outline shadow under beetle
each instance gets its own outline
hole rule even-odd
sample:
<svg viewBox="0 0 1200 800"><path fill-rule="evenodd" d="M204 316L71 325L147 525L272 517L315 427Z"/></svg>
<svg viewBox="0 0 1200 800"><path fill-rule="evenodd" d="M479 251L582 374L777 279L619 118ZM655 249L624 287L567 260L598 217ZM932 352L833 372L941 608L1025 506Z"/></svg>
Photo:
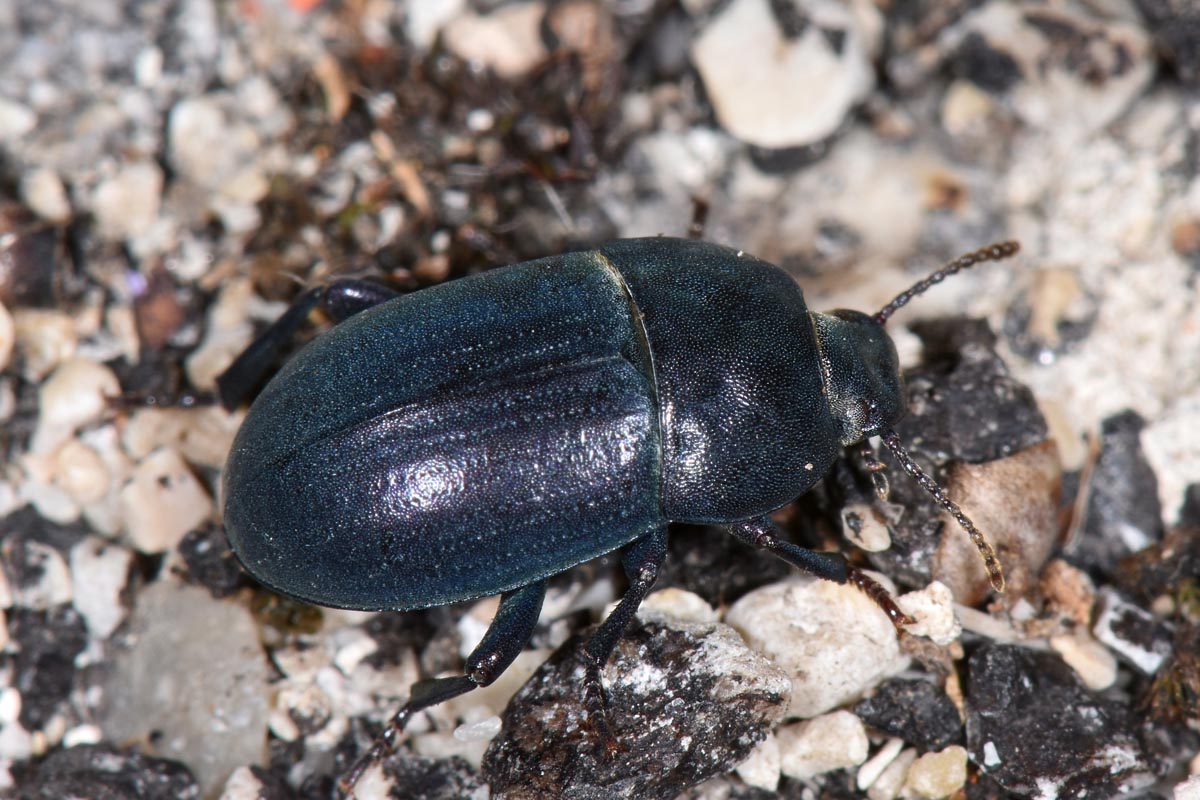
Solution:
<svg viewBox="0 0 1200 800"><path fill-rule="evenodd" d="M909 622L884 589L836 554L812 551L787 542L767 515L809 490L830 469L842 447L859 444L874 474L882 467L864 441L877 434L901 463L969 533L984 558L994 588L1003 591L1002 569L984 537L901 447L892 427L904 411L896 348L882 326L909 299L962 268L1014 255L1016 242L993 245L951 262L871 316L850 310L810 314L800 288L784 271L740 251L692 240L654 238L616 241L597 248L493 270L402 296L377 285L348 279L305 292L219 379L220 399L229 408L249 399L310 312L321 305L339 324L293 356L255 399L233 445L224 476L225 524L233 550L253 577L280 593L319 605L366 610L409 610L500 594L500 608L461 676L420 681L377 743L344 777L340 788L349 792L364 770L392 749L412 714L496 680L528 642L538 618L548 577L619 548L630 588L585 646L585 709L604 746L617 747L606 720L600 671L651 586L666 552L668 522L726 523L734 536L820 578L859 586L900 626Z"/></svg>

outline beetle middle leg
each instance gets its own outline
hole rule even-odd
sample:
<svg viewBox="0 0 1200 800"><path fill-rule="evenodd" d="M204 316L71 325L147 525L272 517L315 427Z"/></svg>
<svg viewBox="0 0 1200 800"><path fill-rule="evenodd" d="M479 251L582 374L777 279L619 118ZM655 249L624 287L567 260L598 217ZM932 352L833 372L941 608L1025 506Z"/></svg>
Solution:
<svg viewBox="0 0 1200 800"><path fill-rule="evenodd" d="M897 629L916 622L899 608L887 590L859 569L849 564L841 554L812 551L785 540L777 525L766 516L734 523L730 529L734 536L745 543L765 550L788 563L817 577L842 584L850 583L871 598L888 616Z"/></svg>
<svg viewBox="0 0 1200 800"><path fill-rule="evenodd" d="M582 649L582 656L586 663L584 705L589 720L600 739L607 754L613 755L622 747L612 732L607 717L607 702L601 679L601 673L618 641L632 620L638 608L656 581L659 569L667 553L667 531L665 527L644 536L627 546L622 555L622 563L630 584L620 602L602 623Z"/></svg>
<svg viewBox="0 0 1200 800"><path fill-rule="evenodd" d="M399 292L382 285L355 279L340 279L323 286L310 289L302 293L287 310L248 346L217 379L218 394L223 407L231 410L251 398L312 311L319 306L336 322L340 322L362 311L398 296Z"/></svg>
<svg viewBox="0 0 1200 800"><path fill-rule="evenodd" d="M412 687L409 700L393 717L369 750L339 780L339 790L346 795L351 794L354 786L367 768L394 751L400 736L409 720L419 712L480 687L490 685L506 670L529 642L537 622L546 591L547 582L543 580L503 594L498 610L480 643L467 658L464 675L419 681Z"/></svg>

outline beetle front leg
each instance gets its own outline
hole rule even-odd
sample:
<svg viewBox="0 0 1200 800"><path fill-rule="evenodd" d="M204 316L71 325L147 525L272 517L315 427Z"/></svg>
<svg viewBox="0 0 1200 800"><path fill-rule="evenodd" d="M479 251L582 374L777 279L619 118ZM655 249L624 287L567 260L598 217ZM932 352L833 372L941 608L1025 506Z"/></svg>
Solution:
<svg viewBox="0 0 1200 800"><path fill-rule="evenodd" d="M639 539L628 545L622 555L622 565L631 583L622 599L594 633L581 651L586 663L584 705L588 718L601 741L607 754L611 756L620 750L621 746L611 730L607 716L607 701L601 680L601 672L621 636L632 620L638 608L656 581L659 569L667 553L667 529L664 527Z"/></svg>
<svg viewBox="0 0 1200 800"><path fill-rule="evenodd" d="M466 693L478 687L490 685L506 670L529 642L539 617L548 582L543 580L502 595L498 610L483 638L467 659L465 675L420 681L412 687L409 700L391 719L387 727L370 748L340 779L338 788L344 795L351 795L355 785L366 769L394 751L400 736L411 717L423 710Z"/></svg>
<svg viewBox="0 0 1200 800"><path fill-rule="evenodd" d="M898 630L916 621L902 612L886 589L859 569L849 564L841 554L812 551L786 541L777 525L766 516L734 523L730 527L731 533L740 540L752 546L763 549L792 565L817 577L842 584L851 583L873 600L887 615Z"/></svg>
<svg viewBox="0 0 1200 800"><path fill-rule="evenodd" d="M223 406L230 411L251 398L312 311L320 305L335 322L340 322L362 311L398 296L398 292L382 285L355 279L342 279L303 292L288 309L246 348L217 379L218 395Z"/></svg>

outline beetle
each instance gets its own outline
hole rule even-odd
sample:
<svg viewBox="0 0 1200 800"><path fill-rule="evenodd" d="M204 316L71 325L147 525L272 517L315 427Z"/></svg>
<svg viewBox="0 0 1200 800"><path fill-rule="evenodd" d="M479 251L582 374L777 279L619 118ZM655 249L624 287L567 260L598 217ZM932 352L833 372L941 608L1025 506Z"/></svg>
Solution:
<svg viewBox="0 0 1200 800"><path fill-rule="evenodd" d="M980 551L995 589L1003 591L1002 569L982 533L904 451L892 427L905 410L897 352L883 325L908 300L957 271L1017 253L1015 241L992 245L951 262L870 316L856 311L809 312L800 288L783 270L740 251L695 240L646 237L484 272L403 296L373 283L347 279L307 291L239 357L217 381L222 403L231 408L249 399L311 311L322 306L338 324L297 352L254 399L233 444L224 475L224 520L230 544L245 568L267 588L312 604L364 610L411 610L499 594L498 612L461 676L420 681L370 751L344 776L341 789L349 792L365 768L392 750L412 714L496 680L533 635L549 577L619 548L630 587L583 647L587 717L607 748L617 746L607 724L600 672L651 586L666 552L668 522L724 524L734 536L822 579L854 584L869 594L899 627L909 621L884 589L836 553L811 551L788 542L768 515L803 494L829 471L842 448L860 444L872 472L882 468L864 442L878 435L904 468L964 527Z"/></svg>

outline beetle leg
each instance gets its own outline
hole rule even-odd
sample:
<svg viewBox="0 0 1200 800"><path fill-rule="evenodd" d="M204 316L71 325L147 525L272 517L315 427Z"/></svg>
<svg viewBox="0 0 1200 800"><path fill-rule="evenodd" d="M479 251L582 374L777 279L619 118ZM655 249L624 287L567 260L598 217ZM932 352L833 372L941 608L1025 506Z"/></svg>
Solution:
<svg viewBox="0 0 1200 800"><path fill-rule="evenodd" d="M490 685L506 670L529 642L537 622L545 595L547 582L543 580L503 594L498 610L480 643L466 660L465 674L461 676L423 680L412 686L409 700L393 717L369 750L340 778L338 788L344 795L351 795L356 783L367 768L394 752L400 736L412 716L426 709L466 693L478 687Z"/></svg>
<svg viewBox="0 0 1200 800"><path fill-rule="evenodd" d="M777 525L767 517L760 517L735 523L729 528L735 537L752 546L766 550L786 562L817 577L843 584L851 583L873 600L887 615L898 630L916 621L902 612L886 589L859 569L849 564L841 554L815 551L800 547L784 539Z"/></svg>
<svg viewBox="0 0 1200 800"><path fill-rule="evenodd" d="M584 705L589 720L600 739L606 754L611 757L623 748L612 732L607 716L607 700L601 680L601 672L617 643L636 613L638 608L656 581L659 569L667 554L667 530L665 527L644 536L627 546L622 555L622 563L630 584L620 602L595 631L581 651L586 663Z"/></svg>
<svg viewBox="0 0 1200 800"><path fill-rule="evenodd" d="M295 300L285 313L274 322L245 349L217 379L218 394L223 406L231 410L251 398L312 311L319 305L338 323L359 312L398 296L398 292L382 285L354 279L343 279L304 292Z"/></svg>

